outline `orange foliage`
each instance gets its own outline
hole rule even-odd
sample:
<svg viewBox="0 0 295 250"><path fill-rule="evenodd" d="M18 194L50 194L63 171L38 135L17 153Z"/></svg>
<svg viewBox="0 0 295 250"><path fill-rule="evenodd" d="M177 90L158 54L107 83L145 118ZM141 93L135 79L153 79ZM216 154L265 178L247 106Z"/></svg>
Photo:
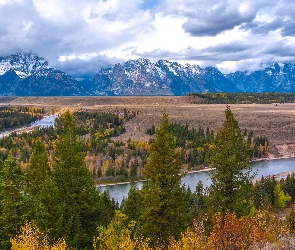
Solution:
<svg viewBox="0 0 295 250"><path fill-rule="evenodd" d="M208 240L208 249L247 249L257 243L263 243L265 240L265 228L260 226L256 218L252 217L248 217L244 216L238 219L235 214L230 212L227 212L223 219L221 213L217 213L214 215L213 222L214 224L213 229Z"/></svg>

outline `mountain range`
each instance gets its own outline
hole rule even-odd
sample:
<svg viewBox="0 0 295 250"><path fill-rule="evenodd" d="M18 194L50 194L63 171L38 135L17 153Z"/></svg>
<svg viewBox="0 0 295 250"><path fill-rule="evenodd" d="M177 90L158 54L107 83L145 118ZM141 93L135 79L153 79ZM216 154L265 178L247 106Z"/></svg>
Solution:
<svg viewBox="0 0 295 250"><path fill-rule="evenodd" d="M288 63L270 63L260 70L252 72L246 71L238 71L228 74L222 74L216 67L210 67L202 68L197 65L185 64L185 65L165 60L160 60L154 64L149 59L142 58L135 60L130 60L122 64L119 63L109 68L103 68L90 80L79 81L64 72L49 66L47 61L43 58L33 53L19 53L4 57L0 57L0 95L5 96L68 96L101 95L117 96L122 95L184 95L195 92L295 92L295 65Z"/></svg>

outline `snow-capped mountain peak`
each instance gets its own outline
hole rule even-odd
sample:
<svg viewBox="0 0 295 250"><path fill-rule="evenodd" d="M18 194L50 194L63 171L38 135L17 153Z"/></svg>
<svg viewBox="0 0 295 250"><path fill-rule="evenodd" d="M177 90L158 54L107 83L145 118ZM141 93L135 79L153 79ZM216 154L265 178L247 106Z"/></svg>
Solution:
<svg viewBox="0 0 295 250"><path fill-rule="evenodd" d="M44 69L48 69L48 63L44 58L40 57L36 54L30 52L28 53L18 53L8 56L4 57L0 57L0 75L2 75L6 73L6 72L13 69L20 78L25 78L33 74L37 71L43 70Z"/></svg>

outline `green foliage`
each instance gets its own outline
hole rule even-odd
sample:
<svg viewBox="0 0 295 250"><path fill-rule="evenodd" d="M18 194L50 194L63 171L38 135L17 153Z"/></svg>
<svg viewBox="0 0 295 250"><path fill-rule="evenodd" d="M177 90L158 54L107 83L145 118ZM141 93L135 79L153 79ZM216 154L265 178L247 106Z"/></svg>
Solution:
<svg viewBox="0 0 295 250"><path fill-rule="evenodd" d="M294 231L295 229L295 205L293 205L289 213L286 217L286 220L291 230Z"/></svg>
<svg viewBox="0 0 295 250"><path fill-rule="evenodd" d="M0 107L0 131L2 130L9 129L17 127L24 125L28 125L33 122L42 117L44 113L44 109L35 108L29 107L22 107L2 106L4 107Z"/></svg>
<svg viewBox="0 0 295 250"><path fill-rule="evenodd" d="M132 186L129 191L128 196L122 203L122 212L128 216L129 220L138 221L142 210L142 207L143 197L140 191L140 190L137 189L136 186Z"/></svg>
<svg viewBox="0 0 295 250"><path fill-rule="evenodd" d="M281 185L279 184L278 183L275 187L274 194L275 198L274 202L275 208L280 209L282 209L286 207L286 203L291 201L291 196L290 196L287 194L286 196L284 192L281 188Z"/></svg>
<svg viewBox="0 0 295 250"><path fill-rule="evenodd" d="M280 181L283 191L291 196L292 200L293 203L295 200L295 174L294 172L290 175L289 173L286 178L287 179L283 179Z"/></svg>
<svg viewBox="0 0 295 250"><path fill-rule="evenodd" d="M197 104L203 103L206 104L245 104L256 103L260 104L281 103L294 103L295 99L295 94L293 93L277 93L274 92L270 93L192 93L188 95L193 96L201 98L200 100L194 101L193 102Z"/></svg>
<svg viewBox="0 0 295 250"><path fill-rule="evenodd" d="M107 228L102 227L98 227L98 235L94 239L93 245L95 250L113 250L130 249L134 249L135 245L131 238L134 228L134 222L128 220L128 216L127 216L119 211L116 211L115 217L107 227Z"/></svg>
<svg viewBox="0 0 295 250"><path fill-rule="evenodd" d="M250 198L251 181L254 176L250 174L251 168L249 162L250 158L249 157L247 144L237 122L232 113L228 105L225 111L226 120L218 132L214 143L213 154L211 158L211 167L216 169L211 173L212 184L209 189L210 193L211 206L213 211L220 211L224 213L228 210L233 211L238 204Z"/></svg>
<svg viewBox="0 0 295 250"><path fill-rule="evenodd" d="M26 217L28 221L33 221L38 227L40 229L48 234L49 240L53 242L57 239L59 239L59 234L61 233L62 215L64 211L64 207L59 202L59 195L57 185L53 180L52 175L48 161L48 157L43 144L39 141L37 141L34 148L28 167L25 173L25 205Z"/></svg>
<svg viewBox="0 0 295 250"><path fill-rule="evenodd" d="M48 157L45 150L44 146L41 141L38 140L35 145L28 167L25 174L26 178L26 186L28 194L35 196L39 191L45 180L50 176L51 172L50 167L48 161Z"/></svg>
<svg viewBox="0 0 295 250"><path fill-rule="evenodd" d="M254 157L260 157L267 156L268 151L268 147L269 141L268 143L268 138L263 136L259 136L259 137L254 138L253 142L250 141L249 146L250 144L250 154L251 158Z"/></svg>
<svg viewBox="0 0 295 250"><path fill-rule="evenodd" d="M100 201L100 197L84 161L84 157L81 144L77 139L76 130L72 114L66 112L63 116L63 128L61 136L55 143L55 152L53 165L54 171L54 180L57 186L59 195L59 204L64 207L62 218L62 233L68 245L80 249L89 249L92 244L92 240L97 226L99 225L101 213L106 213L100 210L99 205Z"/></svg>
<svg viewBox="0 0 295 250"><path fill-rule="evenodd" d="M3 165L2 169L0 173L0 249L9 249L11 245L10 238L15 236L20 228L22 221L22 207L23 199L22 188L23 180L20 167L17 163L16 159L10 154L5 161Z"/></svg>
<svg viewBox="0 0 295 250"><path fill-rule="evenodd" d="M274 193L275 187L277 184L277 182L274 176L271 176L267 177L262 177L261 180L256 182L254 186L254 203L256 207L262 207L267 208L270 206L274 206L275 201L275 197Z"/></svg>
<svg viewBox="0 0 295 250"><path fill-rule="evenodd" d="M183 190L180 186L182 177L179 173L182 166L179 158L179 154L175 151L175 139L170 127L168 120L168 115L164 111L160 125L156 132L156 138L154 142L151 146L151 153L147 163L144 169L144 174L147 182L142 190L143 198L143 205L140 220L141 231L143 235L151 240L151 242L155 244L166 245L170 236L178 237L185 228L185 207L184 194Z"/></svg>

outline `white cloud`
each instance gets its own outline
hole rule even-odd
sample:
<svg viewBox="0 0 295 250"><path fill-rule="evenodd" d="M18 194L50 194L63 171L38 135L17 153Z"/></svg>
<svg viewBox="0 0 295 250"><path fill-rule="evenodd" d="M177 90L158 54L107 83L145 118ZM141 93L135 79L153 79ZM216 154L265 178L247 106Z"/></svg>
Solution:
<svg viewBox="0 0 295 250"><path fill-rule="evenodd" d="M59 0L0 0L0 55L6 55L25 50L31 50L46 58L50 64L72 74L78 78L80 74L91 77L103 66L108 66L114 63L142 57L147 57L153 61L164 59L175 61L217 66L225 72L238 69L253 69L262 62L270 60L295 63L294 46L295 28L295 6L293 0L186 0L128 0L128 2L121 0L85 0L81 1ZM86 68L82 69L77 67L83 67L83 62Z"/></svg>

